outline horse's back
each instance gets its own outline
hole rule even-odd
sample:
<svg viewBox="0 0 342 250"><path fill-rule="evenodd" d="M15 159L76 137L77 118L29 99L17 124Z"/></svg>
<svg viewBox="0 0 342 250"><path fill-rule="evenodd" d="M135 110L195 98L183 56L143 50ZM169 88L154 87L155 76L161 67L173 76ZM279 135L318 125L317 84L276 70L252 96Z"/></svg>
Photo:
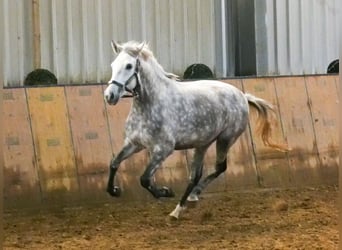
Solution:
<svg viewBox="0 0 342 250"><path fill-rule="evenodd" d="M224 82L217 80L196 80L194 81L189 81L177 82L180 86L187 87L200 87L216 86L226 88L234 89L239 90L234 85Z"/></svg>
<svg viewBox="0 0 342 250"><path fill-rule="evenodd" d="M199 80L193 81L181 82L178 84L179 88L187 98L199 98L210 99L211 102L217 102L217 105L239 106L242 110L246 106L248 109L248 104L243 92L236 87L230 84L223 82L215 80Z"/></svg>
<svg viewBox="0 0 342 250"><path fill-rule="evenodd" d="M193 93L207 91L211 91L218 92L227 93L231 95L238 95L243 96L243 94L238 88L231 84L216 80L199 80L195 81L178 82L178 86L183 90L186 92L191 92Z"/></svg>

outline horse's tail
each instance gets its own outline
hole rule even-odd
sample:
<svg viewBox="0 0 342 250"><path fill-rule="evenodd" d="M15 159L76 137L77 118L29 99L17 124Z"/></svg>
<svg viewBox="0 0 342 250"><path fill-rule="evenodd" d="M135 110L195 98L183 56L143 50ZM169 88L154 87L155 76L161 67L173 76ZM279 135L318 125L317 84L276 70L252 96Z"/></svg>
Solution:
<svg viewBox="0 0 342 250"><path fill-rule="evenodd" d="M245 96L248 101L248 103L252 106L257 109L259 116L260 125L258 131L261 135L262 140L264 144L265 145L276 149L280 151L285 152L289 151L289 148L285 145L281 145L270 142L270 139L272 130L270 118L270 111L274 112L274 109L272 105L263 99L254 96L250 94L246 93Z"/></svg>

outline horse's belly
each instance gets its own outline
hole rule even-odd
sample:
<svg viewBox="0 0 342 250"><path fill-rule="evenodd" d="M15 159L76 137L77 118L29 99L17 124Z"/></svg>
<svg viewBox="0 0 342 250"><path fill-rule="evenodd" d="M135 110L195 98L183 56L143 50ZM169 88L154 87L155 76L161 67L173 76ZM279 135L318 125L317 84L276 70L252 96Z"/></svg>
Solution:
<svg viewBox="0 0 342 250"><path fill-rule="evenodd" d="M218 134L217 132L215 133L216 132L209 133L205 135L198 133L194 133L196 132L192 133L188 133L185 135L178 137L179 138L176 142L175 147L176 150L180 150L194 148L207 145L212 142L217 138Z"/></svg>

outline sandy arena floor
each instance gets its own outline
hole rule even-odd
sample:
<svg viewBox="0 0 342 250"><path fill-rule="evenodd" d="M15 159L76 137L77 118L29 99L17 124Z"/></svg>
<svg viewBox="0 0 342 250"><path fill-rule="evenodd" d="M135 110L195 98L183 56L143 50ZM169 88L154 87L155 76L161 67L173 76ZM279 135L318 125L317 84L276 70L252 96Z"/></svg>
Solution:
<svg viewBox="0 0 342 250"><path fill-rule="evenodd" d="M338 224L337 187L320 187L291 190L258 190L246 192L228 192L204 196L195 208L187 210L178 221L169 220L168 213L174 209L178 199L158 201L153 199L151 203L135 201L129 202L117 199L110 203L68 208L57 208L33 212L13 211L5 213L5 236L4 249L178 249L311 249L325 249L330 250L338 248Z"/></svg>

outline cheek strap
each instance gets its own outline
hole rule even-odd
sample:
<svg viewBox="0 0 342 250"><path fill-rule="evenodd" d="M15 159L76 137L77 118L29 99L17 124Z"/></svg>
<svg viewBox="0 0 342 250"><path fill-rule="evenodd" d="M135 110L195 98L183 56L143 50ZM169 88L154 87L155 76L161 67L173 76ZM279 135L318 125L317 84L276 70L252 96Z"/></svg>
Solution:
<svg viewBox="0 0 342 250"><path fill-rule="evenodd" d="M138 74L139 74L140 61L137 57L136 61L136 65L134 73L128 79L125 83L121 83L117 81L114 80L110 83L119 87L132 94L133 98L135 96L139 96L140 88L140 82ZM134 77L135 77L137 85L132 89L128 88L127 86Z"/></svg>

